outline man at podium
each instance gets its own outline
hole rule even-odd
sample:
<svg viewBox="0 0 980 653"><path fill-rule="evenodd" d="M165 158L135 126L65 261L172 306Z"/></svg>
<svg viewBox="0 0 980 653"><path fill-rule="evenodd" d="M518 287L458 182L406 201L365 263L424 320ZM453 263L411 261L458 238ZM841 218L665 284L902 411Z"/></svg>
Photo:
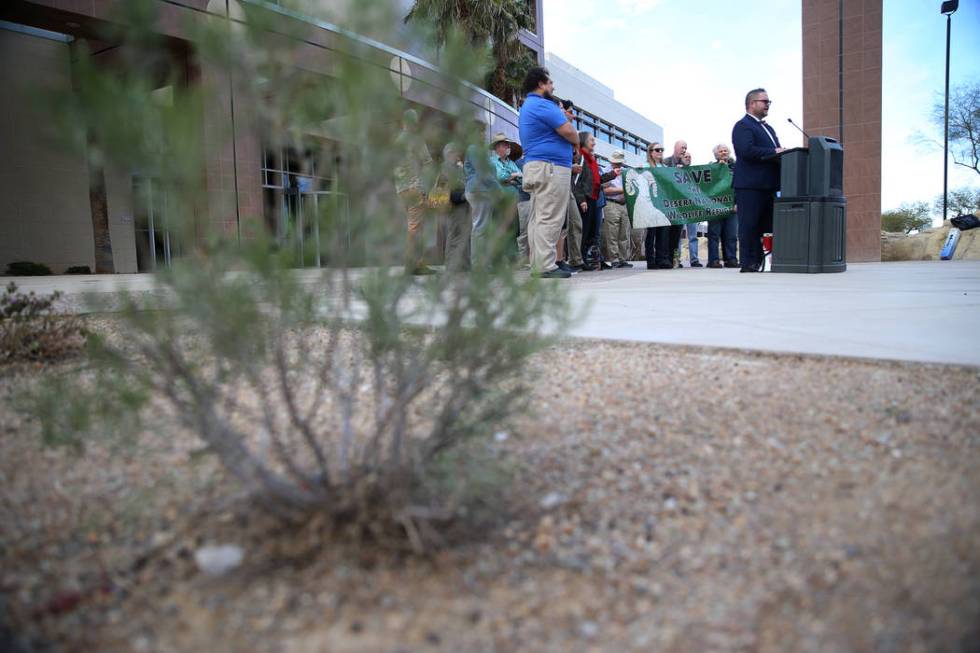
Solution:
<svg viewBox="0 0 980 653"><path fill-rule="evenodd" d="M765 122L771 102L764 88L755 88L747 94L745 100L746 115L733 126L732 139L736 156L733 184L737 209L741 273L752 273L760 271L763 263L761 238L763 233L772 231L774 201L776 192L780 187L780 161L774 155L784 151L773 128Z"/></svg>

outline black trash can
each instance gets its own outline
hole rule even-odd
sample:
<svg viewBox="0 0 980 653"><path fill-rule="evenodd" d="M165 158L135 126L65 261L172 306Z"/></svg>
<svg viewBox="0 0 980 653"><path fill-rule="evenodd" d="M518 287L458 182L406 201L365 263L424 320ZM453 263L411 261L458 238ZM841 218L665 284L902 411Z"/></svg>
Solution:
<svg viewBox="0 0 980 653"><path fill-rule="evenodd" d="M772 272L801 273L823 273L842 272L846 270L846 201L843 197L805 198L791 198L781 197L776 199L774 210Z"/></svg>
<svg viewBox="0 0 980 653"><path fill-rule="evenodd" d="M781 192L774 205L773 230L772 272L792 273L823 273L842 272L846 270L846 200L843 195L843 151L841 145L833 139L818 136L809 138L809 146L785 151L780 157L781 169Z"/></svg>

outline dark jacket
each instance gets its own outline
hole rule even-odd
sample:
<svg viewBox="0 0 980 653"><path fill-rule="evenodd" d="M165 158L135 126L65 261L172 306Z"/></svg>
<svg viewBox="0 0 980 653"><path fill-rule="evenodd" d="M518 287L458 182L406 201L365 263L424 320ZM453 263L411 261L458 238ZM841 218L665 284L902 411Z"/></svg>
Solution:
<svg viewBox="0 0 980 653"><path fill-rule="evenodd" d="M771 127L767 127L772 139L767 134L767 129L750 115L746 115L733 126L732 139L736 157L733 185L736 189L778 190L780 186L780 165L778 157L774 157L779 141ZM770 156L774 158L762 160Z"/></svg>
<svg viewBox="0 0 980 653"><path fill-rule="evenodd" d="M573 177L572 191L577 204L584 202L591 194L593 184L592 177L592 172L588 165L582 162L582 171L577 180ZM611 171L600 176L600 184L610 181L616 177L615 172Z"/></svg>

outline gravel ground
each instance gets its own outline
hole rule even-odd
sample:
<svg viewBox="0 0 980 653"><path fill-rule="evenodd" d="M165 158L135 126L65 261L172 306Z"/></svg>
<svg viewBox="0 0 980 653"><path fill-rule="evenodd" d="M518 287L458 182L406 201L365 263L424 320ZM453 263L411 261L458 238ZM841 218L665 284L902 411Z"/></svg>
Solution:
<svg viewBox="0 0 980 653"><path fill-rule="evenodd" d="M28 639L38 649L121 651L617 651L979 651L980 643L980 373L975 369L593 341L569 341L536 357L531 365L546 379L536 390L531 414L503 428L493 446L516 462L512 478L499 494L503 523L429 556L406 556L295 532L279 537L256 515L227 507L235 492L209 460L193 464L195 443L159 423L143 435L153 447L135 456L95 445L82 459L66 451L37 450L34 429L4 408L0 415L0 606L8 615L0 624L0 649ZM245 547L245 564L224 577L199 575L189 558L194 547L203 542L231 542ZM8 369L0 389L7 396L18 378Z"/></svg>

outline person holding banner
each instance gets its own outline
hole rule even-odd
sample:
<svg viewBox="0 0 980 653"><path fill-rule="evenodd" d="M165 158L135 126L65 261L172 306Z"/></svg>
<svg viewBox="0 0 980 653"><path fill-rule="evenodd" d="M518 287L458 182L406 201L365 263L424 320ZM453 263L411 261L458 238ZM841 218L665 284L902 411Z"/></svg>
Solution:
<svg viewBox="0 0 980 653"><path fill-rule="evenodd" d="M687 225L694 229L698 223L728 217L734 210L734 197L732 191L732 173L726 166L706 165L668 167L659 165L663 147L654 142L648 149L648 167L624 169L624 192L628 214L635 226L648 228L646 242L647 269L669 269L673 267L673 255L678 243L674 235Z"/></svg>
<svg viewBox="0 0 980 653"><path fill-rule="evenodd" d="M672 225L669 232L670 248L670 258L671 268L678 266L683 267L680 263L680 240L684 227L681 225ZM685 165L684 160L685 155L687 155L688 145L685 140L679 140L675 142L672 155L663 159L663 164L668 167L682 167Z"/></svg>
<svg viewBox="0 0 980 653"><path fill-rule="evenodd" d="M679 237L681 227L672 225L668 226L648 228L644 243L647 269L673 269L673 251L676 246L675 233ZM649 167L654 168L664 166L663 157L664 148L661 143L653 142L647 148L647 162ZM675 148L682 143L686 151L686 143L679 141Z"/></svg>
<svg viewBox="0 0 980 653"><path fill-rule="evenodd" d="M775 155L784 151L773 128L765 122L771 102L765 89L757 88L748 92L745 98L746 115L733 126L732 139L736 156L733 185L737 210L741 264L740 273L752 273L761 271L763 260L761 239L764 232L771 231L772 227L775 194L780 186L780 163Z"/></svg>
<svg viewBox="0 0 980 653"><path fill-rule="evenodd" d="M708 250L708 268L735 268L739 266L737 256L738 234L738 224L736 215L734 213L727 218L711 221L708 226L707 246ZM718 144L713 149L714 163L727 165L730 169L734 169L735 161L730 155L730 148L725 144ZM719 248L723 257L724 265L719 254Z"/></svg>
<svg viewBox="0 0 980 653"><path fill-rule="evenodd" d="M686 239L688 244L690 268L702 268L703 266L700 262L698 256L698 239L697 232L700 223L689 223L684 226ZM686 143L685 146L685 151L681 158L681 163L679 167L690 167L692 164L692 156L690 152L686 150ZM680 267L680 252L678 247L677 258Z"/></svg>

